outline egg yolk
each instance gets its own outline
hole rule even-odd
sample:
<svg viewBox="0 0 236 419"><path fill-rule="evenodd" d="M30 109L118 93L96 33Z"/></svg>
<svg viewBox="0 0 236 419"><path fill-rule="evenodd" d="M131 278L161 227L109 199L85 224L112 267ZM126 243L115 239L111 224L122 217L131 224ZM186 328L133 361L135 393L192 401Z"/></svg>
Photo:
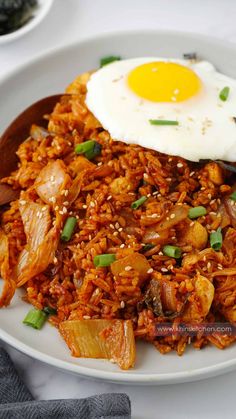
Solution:
<svg viewBox="0 0 236 419"><path fill-rule="evenodd" d="M140 97L155 102L180 102L191 98L197 94L201 87L201 81L195 72L189 68L179 64L171 62L149 62L135 68L128 74L128 84L131 90Z"/></svg>

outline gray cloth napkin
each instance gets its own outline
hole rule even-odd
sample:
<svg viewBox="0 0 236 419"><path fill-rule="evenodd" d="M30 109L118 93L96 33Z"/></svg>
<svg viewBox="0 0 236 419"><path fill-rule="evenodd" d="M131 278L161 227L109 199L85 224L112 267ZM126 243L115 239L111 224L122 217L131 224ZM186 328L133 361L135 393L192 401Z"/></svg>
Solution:
<svg viewBox="0 0 236 419"><path fill-rule="evenodd" d="M3 348L0 348L0 418L3 419L68 419L131 419L131 409L129 397L125 394L115 393L98 395L84 399L68 399L62 400L34 401L33 397L28 389L21 380L9 356Z"/></svg>

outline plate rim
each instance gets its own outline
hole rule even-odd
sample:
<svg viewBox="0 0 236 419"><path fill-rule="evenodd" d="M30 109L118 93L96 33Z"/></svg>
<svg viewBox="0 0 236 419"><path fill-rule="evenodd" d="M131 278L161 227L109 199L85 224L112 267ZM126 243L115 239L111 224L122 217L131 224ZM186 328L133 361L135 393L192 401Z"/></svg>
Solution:
<svg viewBox="0 0 236 419"><path fill-rule="evenodd" d="M158 374L142 373L123 372L105 371L71 363L46 354L31 347L3 330L0 325L0 339L21 352L48 365L51 365L65 371L83 376L84 377L96 379L123 384L151 385L172 384L195 381L205 378L213 377L236 369L236 357L229 360L223 361L211 366L194 369L187 371L170 373L172 372ZM98 36L94 35L56 48L51 48L45 52L41 53L21 64L0 78L0 86L7 82L29 67L69 50L72 50L81 45L86 46L95 41L100 42L109 38L135 36L148 35L159 36L157 35L175 36L179 38L191 39L196 41L199 40L206 43L224 47L226 49L236 52L236 46L233 42L217 38L217 37L190 32L166 30L158 30L154 29L148 30L137 30L116 31L102 34Z"/></svg>
<svg viewBox="0 0 236 419"><path fill-rule="evenodd" d="M82 44L86 46L92 42L97 41L99 42L105 40L109 37L110 38L134 36L147 35L151 35L156 36L159 34L169 36L173 36L183 38L190 38L194 40L201 40L215 45L218 44L226 49L230 49L236 51L236 43L223 39L212 36L213 35L200 34L196 32L190 32L174 30L143 29L142 30L134 29L136 30L118 30L98 35L93 35L79 39L78 39L73 42L68 43L54 47L50 47L46 52L42 52L33 57L28 59L23 63L18 65L13 69L9 71L4 75L0 77L0 86L3 82L7 81L20 72L29 66L36 64L45 59L51 56L57 55L67 50L73 49L77 46ZM55 0L48 0L53 3Z"/></svg>
<svg viewBox="0 0 236 419"><path fill-rule="evenodd" d="M132 370L126 371L117 371L119 372L98 370L75 364L53 357L35 349L15 338L0 328L0 339L14 348L34 359L62 370L91 379L101 380L111 382L118 384L135 385L165 385L189 382L197 381L223 374L227 372L231 372L236 369L236 358L218 363L209 367L198 368L189 371L170 373L138 374L132 373Z"/></svg>

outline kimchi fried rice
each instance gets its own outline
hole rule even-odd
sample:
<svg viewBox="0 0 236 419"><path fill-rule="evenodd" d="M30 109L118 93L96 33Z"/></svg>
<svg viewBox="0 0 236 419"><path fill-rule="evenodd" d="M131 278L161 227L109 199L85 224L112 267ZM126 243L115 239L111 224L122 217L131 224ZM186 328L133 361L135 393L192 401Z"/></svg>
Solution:
<svg viewBox="0 0 236 419"><path fill-rule="evenodd" d="M20 197L1 211L0 248L0 272L5 284L0 299L0 307L9 305L17 287L22 287L25 293L23 299L41 311L49 307L51 311L48 320L57 327L74 355L113 358L124 370L134 365L135 353L134 338L151 342L163 355L173 350L181 356L190 342L197 350L211 344L222 350L235 341L235 336L214 333L207 335L199 332L194 336L175 333L164 336L157 335L156 326L165 322L175 327L182 323L211 324L218 322L228 322L233 324L236 320L236 202L230 197L234 190L235 175L219 163L210 161L194 163L179 157L168 156L146 148L114 141L85 106L86 84L91 74L87 73L80 76L67 88L66 93L56 105L51 115L46 115L48 129L32 126L29 138L19 146L17 153L19 160L18 169L1 181L20 191ZM95 141L98 146L98 152L92 159L87 158L85 153L75 154L76 146L90 140ZM77 219L70 238L62 239L62 232L68 217ZM212 245L211 238L213 232L221 232L222 244L218 250ZM196 217L190 217L189 209L204 206L203 213ZM97 255L106 255L111 258L111 263L95 262ZM97 334L100 340L100 348L95 348L94 338Z"/></svg>

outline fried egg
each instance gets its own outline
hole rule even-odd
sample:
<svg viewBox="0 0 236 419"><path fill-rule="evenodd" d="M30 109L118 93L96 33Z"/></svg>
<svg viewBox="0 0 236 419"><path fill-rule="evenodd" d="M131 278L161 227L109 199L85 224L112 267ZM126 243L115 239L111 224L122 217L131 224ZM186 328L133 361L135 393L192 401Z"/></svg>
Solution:
<svg viewBox="0 0 236 419"><path fill-rule="evenodd" d="M236 125L234 117L236 116L236 81L218 72L211 63L205 61L193 62L186 60L158 58L153 57L149 58L139 58L117 61L105 66L93 73L87 85L86 103L88 108L110 134L113 139L130 144L137 144L166 154L179 156L192 161L198 161L204 159L236 161ZM225 86L229 87L229 96L224 102L220 98L220 93Z"/></svg>

